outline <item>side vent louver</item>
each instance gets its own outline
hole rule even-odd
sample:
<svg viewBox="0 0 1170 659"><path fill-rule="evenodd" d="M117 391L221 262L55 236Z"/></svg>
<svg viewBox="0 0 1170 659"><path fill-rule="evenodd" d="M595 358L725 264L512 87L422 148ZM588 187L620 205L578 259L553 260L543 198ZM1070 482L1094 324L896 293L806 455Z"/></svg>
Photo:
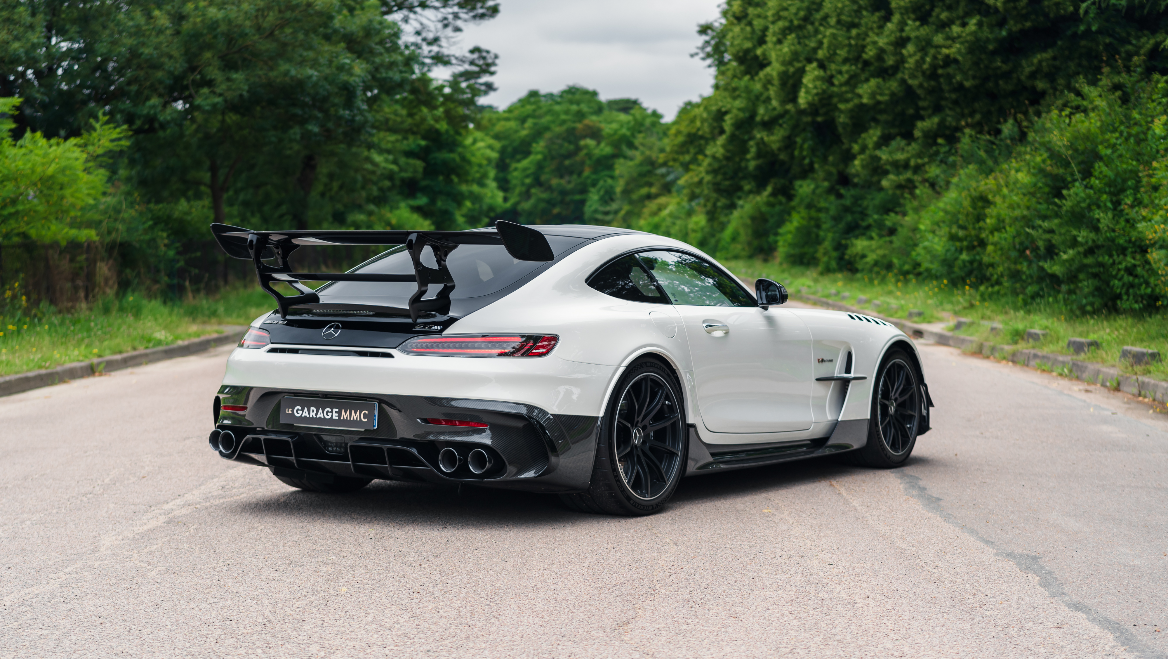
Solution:
<svg viewBox="0 0 1170 659"><path fill-rule="evenodd" d="M874 318L859 314L854 314L850 313L846 316L854 320L887 326L891 326L890 324L884 321Z"/></svg>

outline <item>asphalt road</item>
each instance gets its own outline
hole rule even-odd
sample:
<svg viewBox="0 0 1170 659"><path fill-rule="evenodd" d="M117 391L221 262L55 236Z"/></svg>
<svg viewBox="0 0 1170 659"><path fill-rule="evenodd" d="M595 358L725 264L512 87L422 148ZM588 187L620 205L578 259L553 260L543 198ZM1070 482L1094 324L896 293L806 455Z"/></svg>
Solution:
<svg viewBox="0 0 1170 659"><path fill-rule="evenodd" d="M1117 393L930 345L921 346L933 397L935 430L921 438L911 462L899 471L873 471L819 460L684 480L670 509L647 519L618 519L570 513L549 496L380 482L354 495L314 495L291 490L260 468L223 462L207 447L211 397L222 377L225 349L0 399L0 657L276 656L841 657L1165 657L1167 612L1167 417Z"/></svg>

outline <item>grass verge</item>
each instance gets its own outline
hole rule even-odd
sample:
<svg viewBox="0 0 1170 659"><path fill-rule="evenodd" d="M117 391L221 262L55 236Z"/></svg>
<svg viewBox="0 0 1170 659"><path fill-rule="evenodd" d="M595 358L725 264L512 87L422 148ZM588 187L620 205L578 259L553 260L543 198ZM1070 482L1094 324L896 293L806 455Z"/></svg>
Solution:
<svg viewBox="0 0 1170 659"><path fill-rule="evenodd" d="M14 295L5 296L9 303L0 316L0 376L56 367L64 364L171 344L220 332L220 324L247 325L260 314L273 308L272 298L252 284L227 289L216 295L195 297L181 302L165 302L129 293L68 313L61 313L48 306L31 309L24 308Z"/></svg>
<svg viewBox="0 0 1170 659"><path fill-rule="evenodd" d="M1073 355L1066 345L1069 338L1097 339L1101 346L1076 358L1117 367L1125 373L1167 380L1167 315L1139 316L1116 314L1074 316L1061 309L1043 305L1023 306L990 297L962 282L934 281L889 275L885 277L845 274L821 274L812 269L759 260L732 260L724 263L734 272L746 278L766 277L783 284L795 295L805 288L811 296L828 297L836 290L835 300L888 317L907 318L911 308L924 314L914 322L929 323L945 322L950 330L956 317L972 321L956 333L998 344L1033 348L1052 353ZM1163 356L1160 362L1144 366L1135 366L1118 360L1123 345L1156 350ZM1025 333L1029 328L1049 332L1040 342L1024 344ZM858 305L858 297L867 299ZM992 322L999 325L993 332Z"/></svg>

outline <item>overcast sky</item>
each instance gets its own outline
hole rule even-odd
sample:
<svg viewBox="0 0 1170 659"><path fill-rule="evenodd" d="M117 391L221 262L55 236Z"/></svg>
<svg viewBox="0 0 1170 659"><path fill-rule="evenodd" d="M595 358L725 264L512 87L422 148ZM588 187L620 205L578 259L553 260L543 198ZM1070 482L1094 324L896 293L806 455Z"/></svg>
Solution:
<svg viewBox="0 0 1170 659"><path fill-rule="evenodd" d="M499 89L484 101L502 109L533 89L548 92L558 91L572 84L598 90L603 99L633 97L672 120L682 103L710 93L712 73L702 60L690 56L701 43L696 26L718 18L720 0L500 0L501 12L496 19L467 27L457 42L464 48L479 45L499 54L498 72L493 81Z"/></svg>

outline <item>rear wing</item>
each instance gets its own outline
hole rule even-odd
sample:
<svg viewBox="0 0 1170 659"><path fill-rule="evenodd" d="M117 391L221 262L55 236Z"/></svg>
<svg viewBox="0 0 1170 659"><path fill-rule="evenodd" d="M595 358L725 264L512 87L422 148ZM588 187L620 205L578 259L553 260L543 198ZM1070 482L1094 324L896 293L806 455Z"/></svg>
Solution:
<svg viewBox="0 0 1170 659"><path fill-rule="evenodd" d="M395 231L329 230L259 231L217 223L210 226L217 243L231 257L253 262L262 288L276 300L281 317L285 319L290 308L297 307L323 311L377 311L410 316L414 323L423 312L450 313L450 297L456 285L446 264L447 256L460 245L500 245L514 258L527 261L552 261L554 257L551 247L542 233L527 226L500 220L493 229L465 231ZM411 257L414 274L305 273L292 272L288 262L289 254L303 246L333 246L338 245L405 245ZM347 304L323 304L315 291L299 283L303 281L334 281L416 283L418 290L410 297L407 309ZM301 294L289 297L282 295L272 287L272 282L284 282ZM438 268L430 268L421 262L422 253L428 246L431 250ZM433 298L423 299L430 284L443 284L442 288Z"/></svg>

